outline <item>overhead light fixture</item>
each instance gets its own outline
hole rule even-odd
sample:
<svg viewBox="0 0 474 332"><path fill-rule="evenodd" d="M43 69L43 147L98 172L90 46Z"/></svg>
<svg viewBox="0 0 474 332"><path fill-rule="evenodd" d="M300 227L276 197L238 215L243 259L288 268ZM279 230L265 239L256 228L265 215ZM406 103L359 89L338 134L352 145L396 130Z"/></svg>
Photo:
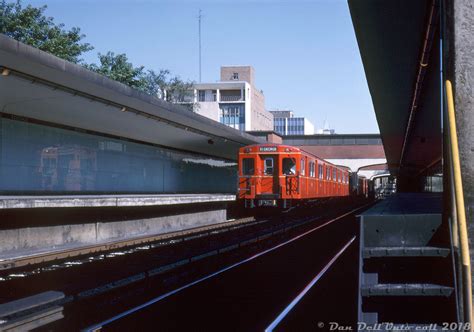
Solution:
<svg viewBox="0 0 474 332"><path fill-rule="evenodd" d="M2 68L1 75L4 76L8 76L10 74L10 70L6 68Z"/></svg>
<svg viewBox="0 0 474 332"><path fill-rule="evenodd" d="M122 107L121 110L121 112L123 112L127 111L127 108L126 107Z"/></svg>

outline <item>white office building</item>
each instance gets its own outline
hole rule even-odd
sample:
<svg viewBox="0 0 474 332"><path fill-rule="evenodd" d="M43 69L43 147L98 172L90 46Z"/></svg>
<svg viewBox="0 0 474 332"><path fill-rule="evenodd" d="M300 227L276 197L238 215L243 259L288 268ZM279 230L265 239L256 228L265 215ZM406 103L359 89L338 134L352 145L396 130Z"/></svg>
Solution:
<svg viewBox="0 0 474 332"><path fill-rule="evenodd" d="M269 112L273 114L274 120L274 131L279 134L284 136L289 135L314 135L314 126L309 120L304 117L294 117L293 111L289 110L277 110Z"/></svg>
<svg viewBox="0 0 474 332"><path fill-rule="evenodd" d="M221 66L221 78L219 82L213 83L198 83L194 85L194 102L197 106L194 111L197 113L241 131L264 131L273 130L273 117L271 113L265 110L265 102L263 93L254 86L254 69L250 66Z"/></svg>

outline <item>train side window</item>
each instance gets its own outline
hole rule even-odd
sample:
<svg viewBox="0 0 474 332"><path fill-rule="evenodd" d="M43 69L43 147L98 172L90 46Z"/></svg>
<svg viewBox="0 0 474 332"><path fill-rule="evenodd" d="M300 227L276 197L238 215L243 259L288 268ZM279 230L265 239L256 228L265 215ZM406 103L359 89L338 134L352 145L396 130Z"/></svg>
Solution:
<svg viewBox="0 0 474 332"><path fill-rule="evenodd" d="M283 170L283 174L288 175L295 175L296 173L296 160L293 158L283 158L283 162L282 166Z"/></svg>
<svg viewBox="0 0 474 332"><path fill-rule="evenodd" d="M305 159L303 156L301 159L301 175L303 175L304 177L305 173L305 168L306 162L305 164Z"/></svg>
<svg viewBox="0 0 474 332"><path fill-rule="evenodd" d="M255 162L254 158L243 158L242 170L242 174L245 175L254 175L255 169Z"/></svg>
<svg viewBox="0 0 474 332"><path fill-rule="evenodd" d="M319 167L318 166L319 175L319 179L323 179L323 165L318 165Z"/></svg>
<svg viewBox="0 0 474 332"><path fill-rule="evenodd" d="M269 175L273 175L274 166L273 163L273 158L265 158L264 161L264 166L265 166L264 170L264 174Z"/></svg>
<svg viewBox="0 0 474 332"><path fill-rule="evenodd" d="M309 175L310 177L314 177L315 163L310 161L309 165L310 167Z"/></svg>

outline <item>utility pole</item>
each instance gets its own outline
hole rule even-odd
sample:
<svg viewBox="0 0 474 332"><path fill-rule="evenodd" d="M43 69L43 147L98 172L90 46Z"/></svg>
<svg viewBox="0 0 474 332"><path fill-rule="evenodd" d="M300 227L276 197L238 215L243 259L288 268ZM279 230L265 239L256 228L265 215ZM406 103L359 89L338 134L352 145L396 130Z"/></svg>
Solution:
<svg viewBox="0 0 474 332"><path fill-rule="evenodd" d="M201 27L202 11L203 10L199 9L198 22L199 30L198 28L199 34L199 82L201 83L202 78L201 63Z"/></svg>

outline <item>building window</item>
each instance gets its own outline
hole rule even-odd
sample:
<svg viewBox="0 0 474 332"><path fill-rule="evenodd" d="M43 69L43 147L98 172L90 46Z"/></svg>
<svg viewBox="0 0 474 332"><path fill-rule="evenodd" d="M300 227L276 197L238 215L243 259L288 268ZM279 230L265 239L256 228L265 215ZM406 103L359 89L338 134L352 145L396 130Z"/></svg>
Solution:
<svg viewBox="0 0 474 332"><path fill-rule="evenodd" d="M200 90L198 91L199 95L199 102L204 102L205 100L205 90Z"/></svg>
<svg viewBox="0 0 474 332"><path fill-rule="evenodd" d="M245 128L245 110L243 104L220 104L220 122L235 129L243 131Z"/></svg>
<svg viewBox="0 0 474 332"><path fill-rule="evenodd" d="M239 74L235 72L234 72L232 76L232 80L239 80Z"/></svg>

